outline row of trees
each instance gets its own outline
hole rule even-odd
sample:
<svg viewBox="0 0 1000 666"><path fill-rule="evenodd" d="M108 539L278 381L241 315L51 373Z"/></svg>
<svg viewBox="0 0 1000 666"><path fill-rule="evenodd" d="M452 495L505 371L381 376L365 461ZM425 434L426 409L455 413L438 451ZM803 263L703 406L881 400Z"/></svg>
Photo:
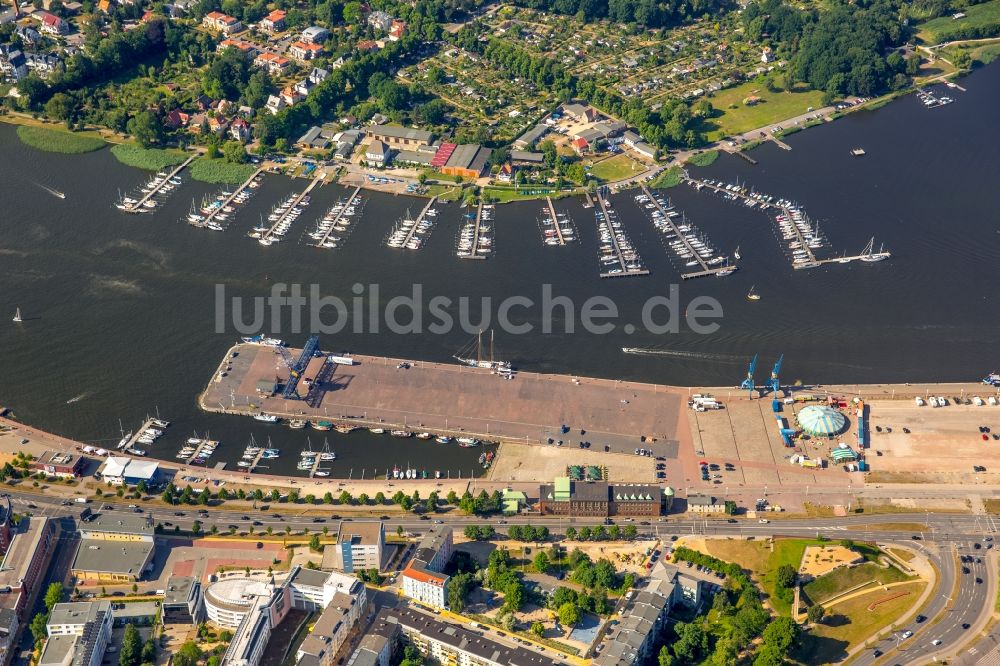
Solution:
<svg viewBox="0 0 1000 666"><path fill-rule="evenodd" d="M606 18L616 22L636 24L643 27L658 28L677 24L707 15L715 15L730 8L732 4L727 0L516 0L516 4L538 10L574 16L588 22Z"/></svg>
<svg viewBox="0 0 1000 666"><path fill-rule="evenodd" d="M627 540L633 540L638 536L638 531L635 525L629 524L622 528L616 524L606 527L602 525L594 527L584 526L578 530L571 526L566 529L566 537L568 540L591 541L618 540L623 538Z"/></svg>

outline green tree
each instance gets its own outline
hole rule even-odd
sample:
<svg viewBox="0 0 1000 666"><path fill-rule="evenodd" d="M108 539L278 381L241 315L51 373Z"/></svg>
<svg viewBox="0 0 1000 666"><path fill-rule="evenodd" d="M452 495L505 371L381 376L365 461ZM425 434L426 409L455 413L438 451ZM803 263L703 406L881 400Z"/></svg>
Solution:
<svg viewBox="0 0 1000 666"><path fill-rule="evenodd" d="M48 587L44 596L44 604L48 612L50 613L55 605L61 602L63 593L63 585L58 582L53 582Z"/></svg>
<svg viewBox="0 0 1000 666"><path fill-rule="evenodd" d="M580 621L580 611L578 607L575 603L565 603L559 607L558 612L559 620L563 625L574 626Z"/></svg>
<svg viewBox="0 0 1000 666"><path fill-rule="evenodd" d="M575 540L577 534L577 530L573 527L567 527L565 532L566 540Z"/></svg>
<svg viewBox="0 0 1000 666"><path fill-rule="evenodd" d="M821 622L825 614L825 610L821 604L814 604L808 608L807 617L810 622L815 624Z"/></svg>
<svg viewBox="0 0 1000 666"><path fill-rule="evenodd" d="M225 143L223 147L223 154L226 161L235 164L241 164L246 162L248 158L245 147L241 142L233 140Z"/></svg>
<svg viewBox="0 0 1000 666"><path fill-rule="evenodd" d="M311 538L309 542L309 548L314 552L318 552L322 551L323 547L320 541L320 538L318 534L314 534Z"/></svg>
<svg viewBox="0 0 1000 666"><path fill-rule="evenodd" d="M147 148L155 145L161 142L163 137L163 128L162 124L153 112L146 110L138 113L128 122L128 130L142 147Z"/></svg>
<svg viewBox="0 0 1000 666"><path fill-rule="evenodd" d="M535 570L540 573L546 573L550 565L548 555L543 551L539 550L534 557L533 564Z"/></svg>
<svg viewBox="0 0 1000 666"><path fill-rule="evenodd" d="M202 655L201 651L196 642L191 639L183 644L173 656L173 666L196 666Z"/></svg>
<svg viewBox="0 0 1000 666"><path fill-rule="evenodd" d="M700 624L693 623L677 622L674 627L677 638L672 647L674 655L680 661L686 663L697 663L707 653L709 646L709 637Z"/></svg>
<svg viewBox="0 0 1000 666"><path fill-rule="evenodd" d="M530 630L536 637L542 638L545 631L544 623L537 621L532 623Z"/></svg>
<svg viewBox="0 0 1000 666"><path fill-rule="evenodd" d="M797 575L794 567L788 564L783 564L776 569L775 580L777 585L782 588L790 588L794 586L796 581Z"/></svg>
<svg viewBox="0 0 1000 666"><path fill-rule="evenodd" d="M39 613L34 616L30 625L30 629L35 642L37 643L43 640L47 637L47 616L43 613Z"/></svg>
<svg viewBox="0 0 1000 666"><path fill-rule="evenodd" d="M352 503L353 499L351 493L344 489L339 496L339 503L343 505L348 505Z"/></svg>
<svg viewBox="0 0 1000 666"><path fill-rule="evenodd" d="M129 622L125 628L119 655L119 666L137 666L140 662L142 650L140 637L138 631L134 625Z"/></svg>

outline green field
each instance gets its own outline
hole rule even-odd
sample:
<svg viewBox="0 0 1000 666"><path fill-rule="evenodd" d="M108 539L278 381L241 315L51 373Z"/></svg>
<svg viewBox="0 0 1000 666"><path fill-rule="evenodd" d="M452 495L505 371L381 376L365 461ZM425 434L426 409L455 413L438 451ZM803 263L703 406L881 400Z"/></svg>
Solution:
<svg viewBox="0 0 1000 666"><path fill-rule="evenodd" d="M960 39L971 39L992 37L1000 35L1000 0L991 0L985 3L969 6L961 10L967 16L957 20L948 15L933 19L918 26L918 36L924 43L933 44Z"/></svg>
<svg viewBox="0 0 1000 666"><path fill-rule="evenodd" d="M709 141L715 141L727 136L737 135L806 113L809 107L820 108L823 95L822 91L771 92L760 82L753 81L718 92L709 99L716 111L716 116L704 122ZM760 102L752 106L743 105L743 100L752 96L760 98ZM733 104L737 108L728 108Z"/></svg>
<svg viewBox="0 0 1000 666"><path fill-rule="evenodd" d="M650 188L670 188L679 185L683 179L683 171L681 167L677 166L673 166L668 169L662 171L656 179L650 183Z"/></svg>
<svg viewBox="0 0 1000 666"><path fill-rule="evenodd" d="M874 581L883 584L905 581L909 578L894 566L884 568L872 562L868 562L858 566L850 567L841 567L806 584L802 589L813 603L823 604L828 600L845 591L867 582Z"/></svg>
<svg viewBox="0 0 1000 666"><path fill-rule="evenodd" d="M207 157L201 157L193 162L190 167L191 175L194 180L217 184L239 184L245 181L253 174L257 167L250 164L235 164L227 162L222 159L211 159Z"/></svg>
<svg viewBox="0 0 1000 666"><path fill-rule="evenodd" d="M699 153L687 160L686 164L699 167L705 167L709 166L715 162L719 156L719 150L710 150Z"/></svg>
<svg viewBox="0 0 1000 666"><path fill-rule="evenodd" d="M593 165L589 173L595 178L602 182L616 182L634 176L643 172L646 168L624 153L619 154L603 160Z"/></svg>
<svg viewBox="0 0 1000 666"><path fill-rule="evenodd" d="M134 144L118 144L111 148L112 154L121 162L132 167L155 171L180 164L187 158L186 154L178 150L146 149Z"/></svg>
<svg viewBox="0 0 1000 666"><path fill-rule="evenodd" d="M17 134L22 142L34 148L48 152L52 152L68 154L81 154L96 151L107 145L103 139L93 134L82 134L61 130L22 125L17 128Z"/></svg>
<svg viewBox="0 0 1000 666"><path fill-rule="evenodd" d="M791 655L801 663L826 664L844 660L848 649L863 642L879 629L887 628L905 613L913 607L925 587L926 582L914 582L884 591L879 589L835 605L827 610L828 619L803 635L796 652ZM879 605L873 610L867 610L870 603L903 591L911 593Z"/></svg>

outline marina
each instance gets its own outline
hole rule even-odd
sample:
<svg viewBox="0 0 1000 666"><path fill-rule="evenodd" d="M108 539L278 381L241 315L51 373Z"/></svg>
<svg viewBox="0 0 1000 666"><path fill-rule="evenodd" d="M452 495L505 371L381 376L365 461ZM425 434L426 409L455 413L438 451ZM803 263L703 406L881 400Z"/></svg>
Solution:
<svg viewBox="0 0 1000 666"><path fill-rule="evenodd" d="M138 198L127 196L122 197L116 204L117 208L127 213L142 213L153 212L165 196L181 184L179 175L197 156L190 156L182 163L169 172L159 172L140 189L140 193L136 195Z"/></svg>
<svg viewBox="0 0 1000 666"><path fill-rule="evenodd" d="M571 218L568 213L557 213L551 197L546 197L546 207L542 209L542 215L540 223L544 244L563 246L570 242L577 240L576 232Z"/></svg>
<svg viewBox="0 0 1000 666"><path fill-rule="evenodd" d="M193 226L222 232L228 224L221 224L228 222L230 217L234 214L237 207L247 202L255 189L259 188L262 177L263 166L254 172L248 179L232 192L222 191L213 202L204 202L199 211L191 210L188 214L186 221Z"/></svg>
<svg viewBox="0 0 1000 666"><path fill-rule="evenodd" d="M953 103L954 99L945 95L937 95L930 90L918 90L917 97L926 108L934 108L947 105Z"/></svg>
<svg viewBox="0 0 1000 666"><path fill-rule="evenodd" d="M325 178L325 172L320 172L300 194L290 196L272 211L268 218L270 226L262 222L249 233L249 237L257 239L261 245L268 246L281 240L288 232L292 224L302 214L302 208L310 203L309 193Z"/></svg>
<svg viewBox="0 0 1000 666"><path fill-rule="evenodd" d="M341 200L327 211L317 224L316 228L309 234L311 240L309 244L315 247L331 249L337 248L351 230L352 218L356 217L360 218L364 200L360 195L361 186L357 186L346 199Z"/></svg>
<svg viewBox="0 0 1000 666"><path fill-rule="evenodd" d="M152 445L155 440L162 436L163 432L170 424L166 421L155 418L147 417L140 427L136 430L126 434L122 432L122 438L115 447L124 453L139 456L145 456L147 451L140 447Z"/></svg>
<svg viewBox="0 0 1000 666"><path fill-rule="evenodd" d="M407 209L405 216L398 221L386 239L386 245L391 248L397 248L413 250L419 250L431 233L434 224L431 220L436 217L438 211L432 207L438 199L436 195L428 201L415 219L410 217L409 209Z"/></svg>
<svg viewBox="0 0 1000 666"><path fill-rule="evenodd" d="M182 448L175 457L188 465L203 466L207 465L209 459L214 453L219 444L218 441L208 439L207 437L198 437L196 432L193 437L187 439Z"/></svg>
<svg viewBox="0 0 1000 666"><path fill-rule="evenodd" d="M601 266L600 278L604 278L649 275L649 270L645 268L639 255L626 235L622 224L603 192L599 190L595 196L600 209L594 212L600 237L599 258Z"/></svg>
<svg viewBox="0 0 1000 666"><path fill-rule="evenodd" d="M715 250L702 236L700 232L679 213L659 194L654 194L643 184L641 194L635 196L635 201L649 210L654 226L663 234L663 238L670 250L683 263L686 270L681 271L682 280L708 276L726 276L736 271L736 267L730 263L728 255L716 254ZM679 224L674 220L678 217L683 218Z"/></svg>
<svg viewBox="0 0 1000 666"><path fill-rule="evenodd" d="M460 228L456 252L456 256L463 259L486 259L493 251L493 239L492 228L488 222L492 223L494 209L493 205L486 205L480 202L477 207L475 214L469 213L465 215L466 221Z"/></svg>

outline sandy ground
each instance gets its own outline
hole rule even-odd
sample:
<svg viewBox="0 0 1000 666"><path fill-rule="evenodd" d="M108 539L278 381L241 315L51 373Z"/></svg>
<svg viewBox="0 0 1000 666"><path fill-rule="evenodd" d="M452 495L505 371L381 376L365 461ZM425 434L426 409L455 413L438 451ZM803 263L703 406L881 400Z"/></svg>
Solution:
<svg viewBox="0 0 1000 666"><path fill-rule="evenodd" d="M649 457L566 447L542 446L510 442L503 442L497 460L491 469L487 479L496 482L537 482L550 480L557 476L566 476L568 465L592 465L606 468L609 481L655 482L655 461Z"/></svg>
<svg viewBox="0 0 1000 666"><path fill-rule="evenodd" d="M841 546L809 546L805 549L798 573L819 577L828 573L841 566L845 566L859 559L859 555L855 552Z"/></svg>

